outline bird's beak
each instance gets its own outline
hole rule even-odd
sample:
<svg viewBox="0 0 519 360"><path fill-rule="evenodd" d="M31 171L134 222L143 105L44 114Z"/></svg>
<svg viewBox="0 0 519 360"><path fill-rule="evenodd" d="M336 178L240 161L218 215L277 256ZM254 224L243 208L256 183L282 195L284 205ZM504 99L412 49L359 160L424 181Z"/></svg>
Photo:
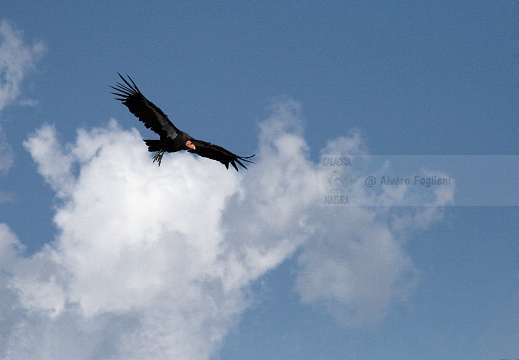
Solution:
<svg viewBox="0 0 519 360"><path fill-rule="evenodd" d="M196 149L196 147L189 139L186 143L186 146L191 149L194 150Z"/></svg>

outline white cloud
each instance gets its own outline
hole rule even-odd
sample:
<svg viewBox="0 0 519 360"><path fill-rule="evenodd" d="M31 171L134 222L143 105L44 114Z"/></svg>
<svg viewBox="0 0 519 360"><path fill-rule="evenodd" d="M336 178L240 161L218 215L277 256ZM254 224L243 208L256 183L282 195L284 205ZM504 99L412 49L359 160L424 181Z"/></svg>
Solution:
<svg viewBox="0 0 519 360"><path fill-rule="evenodd" d="M336 209L324 208L323 213L321 236L308 243L299 258L301 268L296 287L300 294L303 302L319 305L337 317L340 322L346 325L359 325L377 321L385 316L390 303L395 300L400 301L406 298L409 289L415 285L417 278L417 270L413 267L411 259L406 254L397 235L389 226L383 215L374 208L345 208Z"/></svg>
<svg viewBox="0 0 519 360"><path fill-rule="evenodd" d="M9 312L3 319L1 355L14 359L47 358L206 359L217 350L222 339L250 304L250 284L300 250L297 288L303 302L321 305L344 324L359 325L381 319L392 302L402 300L416 281L416 270L403 248L402 233L412 228L415 219L421 217L430 223L439 217L424 216L422 210L392 212L388 209L352 207L318 207L318 165L310 161L301 123L299 104L291 100L275 104L272 116L260 124L259 149L255 165L242 172L228 171L219 163L185 153L167 154L160 168L153 164L138 132L122 130L113 119L105 128L79 131L75 144L60 145L54 127L44 125L24 143L38 165L38 170L60 199L54 220L58 229L56 239L30 258L21 257L14 249L20 243L5 225L0 227L1 287L2 312ZM331 141L325 151L364 152L362 139L358 133Z"/></svg>

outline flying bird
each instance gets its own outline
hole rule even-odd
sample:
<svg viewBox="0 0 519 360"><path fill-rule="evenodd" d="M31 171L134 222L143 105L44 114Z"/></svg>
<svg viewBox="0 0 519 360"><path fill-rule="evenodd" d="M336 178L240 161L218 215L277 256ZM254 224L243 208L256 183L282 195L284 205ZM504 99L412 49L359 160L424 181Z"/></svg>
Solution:
<svg viewBox="0 0 519 360"><path fill-rule="evenodd" d="M186 150L197 155L221 162L228 169L230 164L238 171L237 164L247 169L243 162L254 163L250 160L254 155L248 156L239 156L229 151L222 147L205 141L199 140L193 138L185 132L178 129L168 118L166 114L143 95L132 79L128 75L128 80L118 73L123 82L110 87L116 91L111 93L117 96L115 99L121 101L129 110L134 115L148 128L159 135L161 139L155 140L143 140L148 147L148 152L157 152L153 159L160 166L164 152L176 152L182 150Z"/></svg>

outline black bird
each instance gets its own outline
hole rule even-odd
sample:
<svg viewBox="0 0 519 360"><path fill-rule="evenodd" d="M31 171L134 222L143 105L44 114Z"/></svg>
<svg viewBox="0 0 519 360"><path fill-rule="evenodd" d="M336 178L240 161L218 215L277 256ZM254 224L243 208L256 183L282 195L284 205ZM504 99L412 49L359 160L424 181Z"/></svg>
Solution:
<svg viewBox="0 0 519 360"><path fill-rule="evenodd" d="M146 98L138 88L132 79L128 75L128 81L118 73L124 84L120 83L110 87L118 92L111 92L118 97L115 99L120 101L148 128L155 132L160 136L160 140L143 140L148 147L148 151L157 153L153 158L153 162L157 161L160 167L162 158L165 152L176 152L182 150L186 150L201 156L221 162L228 169L230 164L238 171L236 163L247 169L243 162L254 163L250 160L253 156L239 156L231 152L220 146L204 141L195 139L186 133L178 129L159 108Z"/></svg>

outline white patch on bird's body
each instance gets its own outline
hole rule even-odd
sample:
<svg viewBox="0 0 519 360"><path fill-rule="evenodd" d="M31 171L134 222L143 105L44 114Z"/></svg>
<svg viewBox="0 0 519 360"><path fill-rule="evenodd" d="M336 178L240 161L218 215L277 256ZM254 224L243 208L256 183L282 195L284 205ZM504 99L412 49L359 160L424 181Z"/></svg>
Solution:
<svg viewBox="0 0 519 360"><path fill-rule="evenodd" d="M171 123L168 119L161 116L159 116L157 117L163 131L164 130L167 134L167 135L170 139L174 139L176 138L178 134L175 130Z"/></svg>

